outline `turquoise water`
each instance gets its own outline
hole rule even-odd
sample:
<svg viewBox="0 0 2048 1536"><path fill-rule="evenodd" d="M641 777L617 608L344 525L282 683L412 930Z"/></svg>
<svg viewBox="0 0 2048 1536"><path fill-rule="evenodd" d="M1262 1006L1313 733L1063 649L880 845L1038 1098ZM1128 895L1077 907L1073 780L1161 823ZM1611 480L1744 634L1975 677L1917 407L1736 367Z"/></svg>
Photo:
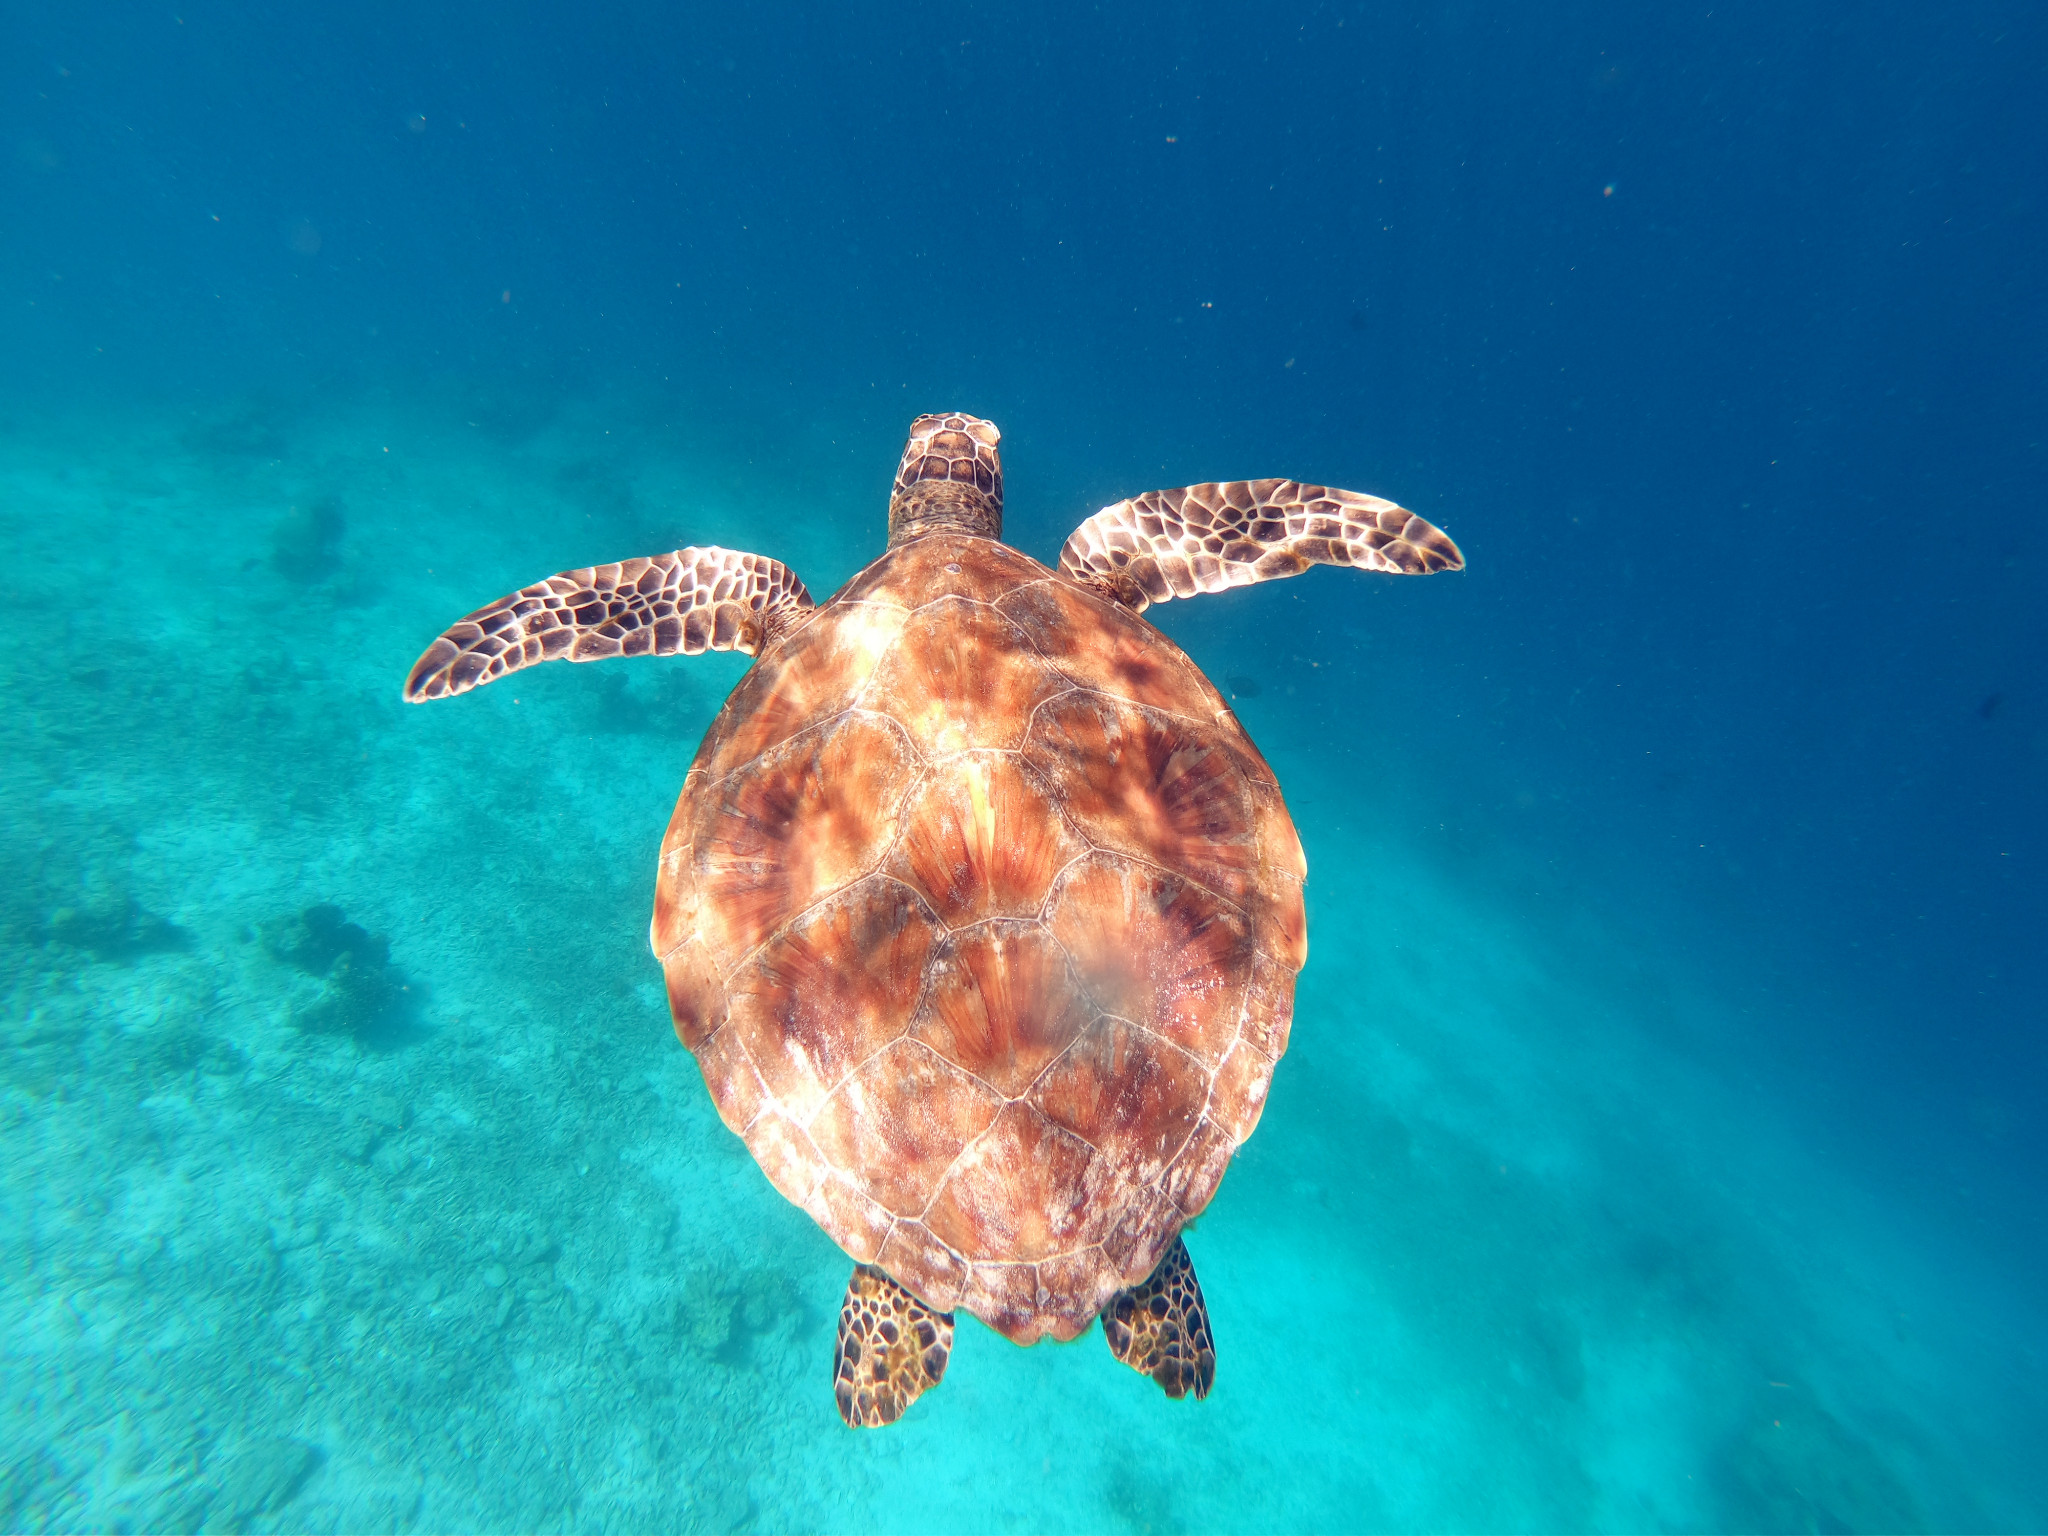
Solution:
<svg viewBox="0 0 2048 1536"><path fill-rule="evenodd" d="M2042 615L2039 23L1994 5L1966 26L1797 6L1657 18L1601 7L1548 21L1488 8L885 13L401 11L341 15L129 12L8 19L0 112L12 215L0 232L0 806L0 1523L17 1530L524 1531L2027 1530L2048 1524L2041 927L2048 740ZM1158 485L1291 474L1400 499L1458 538L1467 573L1406 581L1332 570L1150 611L1227 692L1284 786L1309 859L1310 959L1265 1118L1189 1237L1220 1355L1210 1399L1170 1403L1100 1339L1018 1350L964 1315L946 1380L888 1431L847 1431L829 1389L844 1258L725 1131L670 1024L646 936L658 842L698 739L747 661L731 654L539 669L428 708L401 703L407 667L461 613L553 570L710 542L778 556L823 596L881 550L890 475L913 415L973 411L1003 427L1009 539L1043 561L1097 507Z"/></svg>
<svg viewBox="0 0 2048 1536"><path fill-rule="evenodd" d="M1334 746L1297 723L1308 710L1400 708L1402 685L1293 662L1279 590L1220 599L1194 649L1228 658L1310 849L1313 953L1271 1109L1191 1238L1218 1336L1220 1383L1207 1404L1174 1404L1112 1360L1098 1337L1021 1351L965 1319L948 1379L890 1433L843 1430L828 1393L831 1332L847 1263L724 1131L670 1025L644 935L655 847L694 744L743 662L731 656L541 670L443 706L404 706L397 685L429 629L476 598L623 541L658 507L690 505L693 538L765 542L828 590L875 548L893 459L887 437L855 426L867 470L816 499L762 489L758 465L682 448L619 401L577 408L510 444L443 410L366 401L347 411L271 412L259 452L232 438L247 417L18 428L5 439L7 541L18 554L6 624L22 700L7 722L15 890L7 1074L9 1519L27 1528L580 1529L1909 1528L2028 1524L2034 1491L2014 1413L2035 1411L2039 1306L1925 1216L1907 1217L1805 1120L1795 1088L1746 1054L1801 1002L1719 984L1650 919L1561 910L1402 813L1403 751ZM1471 595L1377 583L1369 648L1399 649L1406 616ZM1300 585L1338 603L1361 577L1318 571Z"/></svg>

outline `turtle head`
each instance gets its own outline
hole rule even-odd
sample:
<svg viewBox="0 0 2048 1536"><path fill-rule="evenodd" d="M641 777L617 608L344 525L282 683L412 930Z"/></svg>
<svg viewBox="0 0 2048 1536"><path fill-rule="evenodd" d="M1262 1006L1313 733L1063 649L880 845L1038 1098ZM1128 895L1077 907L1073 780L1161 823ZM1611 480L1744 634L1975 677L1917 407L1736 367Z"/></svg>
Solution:
<svg viewBox="0 0 2048 1536"><path fill-rule="evenodd" d="M1000 433L993 423L960 413L923 415L914 422L896 475L889 508L890 548L936 531L954 531L991 539L1001 538L1003 487L999 450Z"/></svg>

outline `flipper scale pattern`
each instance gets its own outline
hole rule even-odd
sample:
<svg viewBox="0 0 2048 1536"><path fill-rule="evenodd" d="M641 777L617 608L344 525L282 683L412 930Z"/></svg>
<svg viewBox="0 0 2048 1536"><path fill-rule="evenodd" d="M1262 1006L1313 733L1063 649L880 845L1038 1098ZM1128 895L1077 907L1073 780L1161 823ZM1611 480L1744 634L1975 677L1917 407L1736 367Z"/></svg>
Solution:
<svg viewBox="0 0 2048 1536"><path fill-rule="evenodd" d="M1114 1357L1157 1382L1170 1398L1179 1399L1191 1391L1198 1400L1205 1398L1214 1384L1216 1359L1205 1302L1183 1239L1178 1238L1144 1284L1116 1294L1102 1312L1104 1332Z"/></svg>
<svg viewBox="0 0 2048 1536"><path fill-rule="evenodd" d="M1066 541L1059 562L1062 573L1106 591L1136 612L1154 603L1295 575L1315 564L1352 566L1398 574L1423 574L1463 568L1463 557L1450 537L1417 515L1387 500L1355 492L1289 480L1217 482L1147 493L1109 506L1083 522Z"/></svg>
<svg viewBox="0 0 2048 1536"><path fill-rule="evenodd" d="M876 1266L858 1264L849 1284L840 1315L834 1366L835 1397L842 1417L851 1428L878 1427L895 1422L915 1399L943 1378L954 1337L955 1315L934 1310Z"/></svg>
<svg viewBox="0 0 2048 1536"><path fill-rule="evenodd" d="M403 696L412 703L451 696L494 681L510 672L548 660L593 661L619 656L697 654L707 650L735 650L754 655L782 624L814 605L810 593L791 569L772 558L705 545L560 573L528 586L466 616L440 635L412 667Z"/></svg>

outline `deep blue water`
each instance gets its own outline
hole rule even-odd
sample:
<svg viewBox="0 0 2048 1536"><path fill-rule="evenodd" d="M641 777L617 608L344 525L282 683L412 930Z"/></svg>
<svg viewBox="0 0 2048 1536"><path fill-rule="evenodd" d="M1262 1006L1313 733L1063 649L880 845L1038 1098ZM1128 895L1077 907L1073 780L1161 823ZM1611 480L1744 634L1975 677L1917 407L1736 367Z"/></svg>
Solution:
<svg viewBox="0 0 2048 1536"><path fill-rule="evenodd" d="M2048 27L2022 5L832 7L245 7L173 3L0 10L0 604L4 1183L0 1512L18 1529L2037 1529L2048 1523L2047 1118L2048 622L2042 440L2048 413ZM1450 530L1471 568L1422 582L1326 571L1151 612L1227 690L1284 784L1309 857L1312 957L1267 1116L1191 1239L1218 1332L1219 1388L1205 1404L1168 1403L1091 1339L1019 1352L967 1319L947 1381L890 1431L852 1435L832 1412L827 1369L845 1260L723 1131L667 1022L644 934L655 850L690 753L744 662L729 656L551 669L427 710L398 702L411 658L461 612L551 570L711 541L782 557L822 595L880 551L890 471L913 415L971 411L1003 427L1010 540L1043 560L1095 508L1158 485L1289 475L1391 496Z"/></svg>

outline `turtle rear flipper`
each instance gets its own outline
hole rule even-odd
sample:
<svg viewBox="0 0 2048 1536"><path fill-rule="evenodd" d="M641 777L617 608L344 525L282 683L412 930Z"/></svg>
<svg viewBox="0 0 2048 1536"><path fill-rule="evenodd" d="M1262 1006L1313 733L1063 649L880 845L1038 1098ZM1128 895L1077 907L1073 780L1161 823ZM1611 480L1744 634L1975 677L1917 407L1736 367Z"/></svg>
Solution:
<svg viewBox="0 0 2048 1536"><path fill-rule="evenodd" d="M1255 480L1204 484L1149 492L1105 508L1079 525L1061 550L1060 572L1103 591L1135 612L1160 602L1298 574L1316 563L1352 566L1396 574L1422 574L1464 568L1463 556L1453 541L1434 525L1390 501L1356 492L1286 480Z"/></svg>
<svg viewBox="0 0 2048 1536"><path fill-rule="evenodd" d="M1206 1397L1214 1384L1215 1351L1204 1299L1183 1239L1178 1238L1145 1283L1117 1293L1101 1313L1105 1335L1115 1357L1156 1381L1170 1398L1181 1398L1191 1390L1198 1400Z"/></svg>
<svg viewBox="0 0 2048 1536"><path fill-rule="evenodd" d="M756 654L797 616L815 605L803 582L782 562L754 554L706 546L559 573L522 589L466 616L439 636L413 666L403 696L415 703L461 693L533 664L555 659L583 662L619 656L697 654L709 649Z"/></svg>
<svg viewBox="0 0 2048 1536"><path fill-rule="evenodd" d="M954 1334L954 1314L935 1311L877 1267L858 1264L850 1280L840 1315L834 1369L834 1391L841 1416L850 1427L878 1427L895 1422L916 1398L943 1379Z"/></svg>

